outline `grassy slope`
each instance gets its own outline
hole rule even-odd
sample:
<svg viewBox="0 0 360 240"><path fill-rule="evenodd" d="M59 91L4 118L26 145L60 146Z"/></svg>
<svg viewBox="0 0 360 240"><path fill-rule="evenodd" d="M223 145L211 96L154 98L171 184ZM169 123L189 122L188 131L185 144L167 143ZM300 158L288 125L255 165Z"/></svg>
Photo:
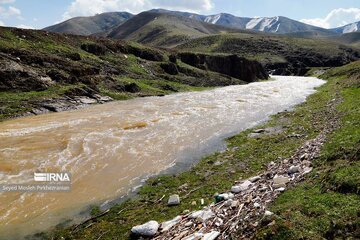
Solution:
<svg viewBox="0 0 360 240"><path fill-rule="evenodd" d="M43 238L90 239L97 239L101 234L103 239L128 239L130 226L154 219L159 221L168 220L186 210L193 210L200 209L199 200L203 198L207 204L213 201L213 195L217 192L227 191L235 180L251 176L264 169L265 164L271 161L278 161L289 156L306 141L315 137L325 125L328 112L327 103L335 97L337 91L343 91L345 101L338 110L347 113L343 119L344 125L338 132L334 134L324 151L324 159L318 163L318 170L323 169L324 165L338 170L329 175L329 186L335 187L344 183L359 184L355 174L358 165L355 160L350 165L346 158L329 162L324 160L337 153L345 153L349 156L360 153L354 148L359 141L358 126L359 107L358 100L353 96L359 93L359 89L353 84L359 85L359 78L352 80L346 77L338 78L331 77L337 70L332 70L322 77L330 79L328 83L319 89L319 92L309 97L306 103L299 106L292 112L286 112L278 114L262 127L281 127L283 132L268 136L262 136L259 140L247 137L252 130L248 130L228 139L228 150L222 153L217 153L204 158L200 162L187 172L169 176L161 176L149 180L136 197L121 204L114 206L108 214L99 218L90 226L82 226L75 232L71 232L71 228L64 229L60 227L49 233L38 234ZM325 222L319 226L327 226L327 222L329 209L334 208L334 216L340 219L352 219L356 216L360 200L357 194L351 193L347 195L332 191L321 194L321 180L315 173L310 181L315 181L315 185L305 184L282 195L272 209L276 212L283 212L282 218L294 216L291 212L276 210L278 208L282 210L293 207L297 217L296 207L305 209L300 213L308 213L308 218L292 219L293 228L284 228L282 224L276 234L280 238L288 233L297 234L309 225L313 226L309 220ZM174 193L179 193L182 201L179 206L167 207L166 203L168 196ZM353 71L355 75L360 73L360 62L341 68L346 72ZM311 229L311 237L319 238L323 232L315 222L315 228ZM286 137L295 133L302 137L296 138ZM99 209L94 208L93 214L99 213ZM166 196L162 201L158 201L164 194ZM342 169L342 163L348 166ZM263 231L258 235L263 236ZM352 130L351 135L347 133ZM317 217L322 215L323 219ZM197 204L193 205L194 200ZM214 164L219 162L223 164ZM283 228L285 233L281 232Z"/></svg>
<svg viewBox="0 0 360 240"><path fill-rule="evenodd" d="M148 12L143 12L112 31L109 34L110 37L135 41L145 44L161 47L172 47L185 42L190 39L198 38L214 34L234 32L239 32L241 31L199 21L186 17L168 14Z"/></svg>
<svg viewBox="0 0 360 240"><path fill-rule="evenodd" d="M286 62L286 56L295 56L309 52L313 54L319 54L327 57L336 56L343 52L341 44L327 40L315 39L297 38L285 36L245 33L235 34L219 35L215 35L192 40L176 48L182 51L189 51L213 53L238 54L251 59L258 60L264 63L275 62Z"/></svg>
<svg viewBox="0 0 360 240"><path fill-rule="evenodd" d="M197 77L180 74L173 76L167 74L159 67L163 63L168 63L168 52L156 50L136 43L113 40L99 40L92 38L77 36L53 34L40 31L23 30L7 28L0 28L0 66L8 62L8 56L14 59L19 54L26 54L31 57L39 58L43 58L46 63L50 62L51 66L48 67L34 63L29 64L21 61L22 66L26 66L39 73L43 76L46 76L48 70L56 69L57 70L70 78L72 74L70 69L78 69L99 68L101 72L99 76L91 76L96 84L89 87L96 87L100 94L110 96L117 100L127 99L140 96L157 95L161 95L184 91L202 90L220 83L223 80L228 81L227 77L221 76L217 73L196 69ZM86 87L88 81L83 81L87 76L79 77L76 81L58 82L43 91L19 91L17 88L10 91L0 91L0 121L4 120L31 110L37 102L52 98L59 98L72 89ZM121 52L107 51L105 55L98 56L82 50L80 46L85 43L89 43L110 46L115 46L115 48L134 49L162 54L164 57L164 62L149 61L136 56L130 53L125 54ZM140 87L140 91L135 93L117 90L106 85L103 80L106 76L116 79L119 84L135 83ZM82 57L80 61L73 61L67 57L72 54L78 54ZM115 68L120 74L115 74L107 73L107 68ZM193 68L178 61L181 66L194 72ZM11 55L5 52L15 49L18 53ZM51 63L55 61L63 61L64 65ZM209 83L208 79L215 79L218 81ZM237 84L243 83L239 80L235 80ZM95 78L99 77L100 81Z"/></svg>
<svg viewBox="0 0 360 240"><path fill-rule="evenodd" d="M331 70L321 76L330 81L317 96L323 99L320 106L333 99L342 98L343 102L337 107L338 113L341 117L341 127L329 136L327 143L323 147L321 156L315 163L315 171L300 185L286 192L275 201L270 209L279 216L274 226L265 227L257 233L257 239L332 239L336 238L347 239L360 239L360 177L359 173L360 169L360 84L360 61L349 65Z"/></svg>

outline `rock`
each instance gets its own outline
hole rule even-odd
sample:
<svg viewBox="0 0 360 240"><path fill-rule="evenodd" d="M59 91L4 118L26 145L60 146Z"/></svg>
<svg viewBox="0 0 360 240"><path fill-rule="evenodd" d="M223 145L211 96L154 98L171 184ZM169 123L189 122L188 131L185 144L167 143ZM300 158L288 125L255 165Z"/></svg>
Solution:
<svg viewBox="0 0 360 240"><path fill-rule="evenodd" d="M200 199L200 204L203 205L204 205L204 199Z"/></svg>
<svg viewBox="0 0 360 240"><path fill-rule="evenodd" d="M192 201L191 204L192 205L194 206L198 204L197 203L196 201Z"/></svg>
<svg viewBox="0 0 360 240"><path fill-rule="evenodd" d="M250 178L249 177L249 181L253 183L256 182L262 178L259 176L255 176Z"/></svg>
<svg viewBox="0 0 360 240"><path fill-rule="evenodd" d="M300 156L300 160L304 160L308 159L309 155L308 153L304 153L304 154Z"/></svg>
<svg viewBox="0 0 360 240"><path fill-rule="evenodd" d="M180 199L179 195L175 194L173 196L172 194L169 198L168 202L168 206L170 206L179 205L180 203Z"/></svg>
<svg viewBox="0 0 360 240"><path fill-rule="evenodd" d="M189 227L193 225L193 222L189 221L191 222L187 222L185 225L185 227Z"/></svg>
<svg viewBox="0 0 360 240"><path fill-rule="evenodd" d="M259 203L255 202L254 205L255 208L260 208L261 206Z"/></svg>
<svg viewBox="0 0 360 240"><path fill-rule="evenodd" d="M231 206L231 208L235 208L239 205L239 201L237 200L233 200Z"/></svg>
<svg viewBox="0 0 360 240"><path fill-rule="evenodd" d="M286 188L285 187L281 187L277 189L274 190L277 191L282 192L286 190Z"/></svg>
<svg viewBox="0 0 360 240"><path fill-rule="evenodd" d="M292 174L296 173L300 171L300 167L298 166L291 166L288 171L288 174Z"/></svg>
<svg viewBox="0 0 360 240"><path fill-rule="evenodd" d="M189 217L191 219L195 219L199 220L199 221L204 223L205 222L209 219L215 216L215 214L209 209L205 209L207 210L200 210L192 213Z"/></svg>
<svg viewBox="0 0 360 240"><path fill-rule="evenodd" d="M312 166L312 162L305 160L303 162L302 160L302 165L304 165L306 167L311 167Z"/></svg>
<svg viewBox="0 0 360 240"><path fill-rule="evenodd" d="M85 51L93 54L98 56L103 55L105 54L107 49L104 46L93 43L86 43L81 45L81 49Z"/></svg>
<svg viewBox="0 0 360 240"><path fill-rule="evenodd" d="M264 216L272 216L274 214L270 211L265 211Z"/></svg>
<svg viewBox="0 0 360 240"><path fill-rule="evenodd" d="M228 199L230 200L226 200L224 203L224 206L227 207L228 207L232 206L233 200L232 199Z"/></svg>
<svg viewBox="0 0 360 240"><path fill-rule="evenodd" d="M106 102L113 101L113 99L111 97L107 96L102 96L98 94L94 94L94 96L98 101L102 102Z"/></svg>
<svg viewBox="0 0 360 240"><path fill-rule="evenodd" d="M126 92L135 93L140 92L141 90L141 88L135 83L128 83L130 84L126 84L124 87L124 89Z"/></svg>
<svg viewBox="0 0 360 240"><path fill-rule="evenodd" d="M81 103L86 104L93 104L97 103L97 100L95 99L90 98L86 97L82 97L78 99Z"/></svg>
<svg viewBox="0 0 360 240"><path fill-rule="evenodd" d="M244 191L248 189L252 183L253 182L251 182L247 180L246 181L239 185L236 185L231 188L231 192L234 193L238 193L242 191Z"/></svg>
<svg viewBox="0 0 360 240"><path fill-rule="evenodd" d="M307 174L311 172L313 169L312 167L305 167L304 170L303 174Z"/></svg>
<svg viewBox="0 0 360 240"><path fill-rule="evenodd" d="M211 231L210 233L206 233L203 237L202 240L215 240L220 234L220 232L216 231Z"/></svg>
<svg viewBox="0 0 360 240"><path fill-rule="evenodd" d="M280 188L285 188L286 186L286 184L284 183L279 183L277 184L273 184L273 188L277 189Z"/></svg>
<svg viewBox="0 0 360 240"><path fill-rule="evenodd" d="M276 175L273 179L274 184L285 184L289 182L291 180L287 177L277 176Z"/></svg>
<svg viewBox="0 0 360 240"><path fill-rule="evenodd" d="M131 229L131 232L136 235L148 237L153 237L157 232L159 228L159 223L156 221L150 221L146 223L141 225L135 226Z"/></svg>
<svg viewBox="0 0 360 240"><path fill-rule="evenodd" d="M265 129L257 129L252 132L254 133L262 133L266 131Z"/></svg>
<svg viewBox="0 0 360 240"><path fill-rule="evenodd" d="M178 216L173 219L169 221L164 222L162 223L160 229L161 227L161 232L165 232L169 230L172 227L178 223L182 220L182 217L180 216Z"/></svg>
<svg viewBox="0 0 360 240"><path fill-rule="evenodd" d="M179 72L177 66L173 63L162 63L160 66L166 73L171 75L175 75L179 74Z"/></svg>

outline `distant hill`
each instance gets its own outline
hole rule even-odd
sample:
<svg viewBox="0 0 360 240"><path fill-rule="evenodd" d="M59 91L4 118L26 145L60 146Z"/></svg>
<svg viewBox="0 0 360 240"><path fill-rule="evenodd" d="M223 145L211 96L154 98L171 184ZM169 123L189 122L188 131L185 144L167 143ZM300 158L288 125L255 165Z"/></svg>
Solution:
<svg viewBox="0 0 360 240"><path fill-rule="evenodd" d="M356 32L360 32L360 21L358 22L352 23L344 26L342 27L332 29L332 31L333 31L344 34L349 33Z"/></svg>
<svg viewBox="0 0 360 240"><path fill-rule="evenodd" d="M226 13L222 13L208 16L204 15L200 15L192 13L186 12L172 11L161 9L152 9L151 12L172 14L190 18L208 23L232 28L252 30L270 33L286 34L298 32L311 32L315 33L318 32L322 34L329 34L333 32L332 30L325 29L306 24L301 22L284 17L280 16L272 17L261 17L257 18L239 17Z"/></svg>
<svg viewBox="0 0 360 240"><path fill-rule="evenodd" d="M76 17L55 25L44 28L44 30L52 32L62 33L66 33L80 35L89 35L93 34L107 31L114 27L119 25L124 22L133 17L132 13L124 12L110 12L106 13L99 14L91 17Z"/></svg>
<svg viewBox="0 0 360 240"><path fill-rule="evenodd" d="M107 36L111 38L130 40L136 41L143 44L147 44L155 46L166 47L176 46L177 45L185 42L191 39L202 37L213 34L219 34L235 32L240 32L240 30L233 29L206 23L191 18L177 15L153 12L144 12L135 16L123 24L112 30Z"/></svg>
<svg viewBox="0 0 360 240"><path fill-rule="evenodd" d="M215 35L194 39L176 47L177 51L185 52L219 54L236 54L251 59L260 61L270 71L276 69L275 74L288 75L294 74L297 75L303 75L311 67L327 67L340 66L360 58L360 50L343 44L355 43L359 36L351 35L344 35L344 38L338 38L337 41L333 39L314 39L300 38L268 33L239 33Z"/></svg>
<svg viewBox="0 0 360 240"><path fill-rule="evenodd" d="M345 44L351 45L355 47L360 48L360 32L353 32L351 33L343 34L343 35L332 38L332 40L340 43Z"/></svg>

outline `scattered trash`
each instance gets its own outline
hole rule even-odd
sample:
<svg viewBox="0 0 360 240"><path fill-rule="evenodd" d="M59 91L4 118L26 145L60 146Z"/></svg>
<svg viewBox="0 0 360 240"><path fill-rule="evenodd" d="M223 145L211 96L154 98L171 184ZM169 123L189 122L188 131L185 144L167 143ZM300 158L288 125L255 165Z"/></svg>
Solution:
<svg viewBox="0 0 360 240"><path fill-rule="evenodd" d="M150 237L154 236L157 232L159 228L159 223L156 221L150 221L146 223L141 225L135 226L131 229L131 232L136 235L148 237Z"/></svg>
<svg viewBox="0 0 360 240"><path fill-rule="evenodd" d="M169 198L168 202L168 206L172 206L179 205L180 203L180 199L179 195L175 194L173 196L172 194Z"/></svg>

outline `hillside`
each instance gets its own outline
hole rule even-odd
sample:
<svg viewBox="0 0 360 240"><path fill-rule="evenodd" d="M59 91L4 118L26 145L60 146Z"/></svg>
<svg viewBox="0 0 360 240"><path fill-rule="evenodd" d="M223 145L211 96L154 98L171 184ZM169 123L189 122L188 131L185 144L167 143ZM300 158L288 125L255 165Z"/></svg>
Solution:
<svg viewBox="0 0 360 240"><path fill-rule="evenodd" d="M235 32L238 30L231 29L202 22L182 16L159 13L147 12L143 12L116 28L107 35L111 38L130 40L149 45L163 47L172 47L185 42L191 39L202 37L212 34L219 34L224 33Z"/></svg>
<svg viewBox="0 0 360 240"><path fill-rule="evenodd" d="M275 35L271 35L244 33L238 34L216 35L195 39L179 46L176 49L182 52L202 52L216 54L237 54L244 57L257 60L263 63L267 70L271 71L275 74L288 74L303 75L312 67L331 67L343 65L360 58L360 50L328 40L299 38Z"/></svg>
<svg viewBox="0 0 360 240"><path fill-rule="evenodd" d="M209 87L242 84L260 79L267 79L267 74L259 62L239 58L239 64L234 66L242 72L241 79L239 75L221 73L216 66L219 62L214 62L207 68L195 68L182 62L169 52L146 47L136 43L71 35L64 35L39 31L0 27L0 121L9 117L63 111L106 101L126 99L134 97L161 95L182 91L199 90ZM227 60L229 56L220 56L220 63Z"/></svg>
<svg viewBox="0 0 360 240"><path fill-rule="evenodd" d="M216 25L232 28L244 30L251 30L269 33L285 34L301 32L313 32L321 34L330 34L335 35L334 31L325 29L318 27L313 26L291 19L282 16L249 18L250 17L238 17L231 14L226 13L222 13L211 15L201 15L187 12L171 11L163 9L154 9L149 12L163 13L181 16L204 22Z"/></svg>
<svg viewBox="0 0 360 240"><path fill-rule="evenodd" d="M355 22L355 23L348 24L344 26L332 29L332 31L339 33L343 33L343 34L355 32L360 32L360 20L359 22Z"/></svg>
<svg viewBox="0 0 360 240"><path fill-rule="evenodd" d="M352 45L353 46L360 49L360 32L355 32L351 33L343 34L343 35L331 38L331 40L344 44Z"/></svg>
<svg viewBox="0 0 360 240"><path fill-rule="evenodd" d="M80 35L89 35L102 32L107 31L113 28L113 27L117 26L131 18L133 15L127 12L107 12L109 13L104 13L89 17L76 17L55 25L44 28L44 30L52 32L61 33L66 33Z"/></svg>

